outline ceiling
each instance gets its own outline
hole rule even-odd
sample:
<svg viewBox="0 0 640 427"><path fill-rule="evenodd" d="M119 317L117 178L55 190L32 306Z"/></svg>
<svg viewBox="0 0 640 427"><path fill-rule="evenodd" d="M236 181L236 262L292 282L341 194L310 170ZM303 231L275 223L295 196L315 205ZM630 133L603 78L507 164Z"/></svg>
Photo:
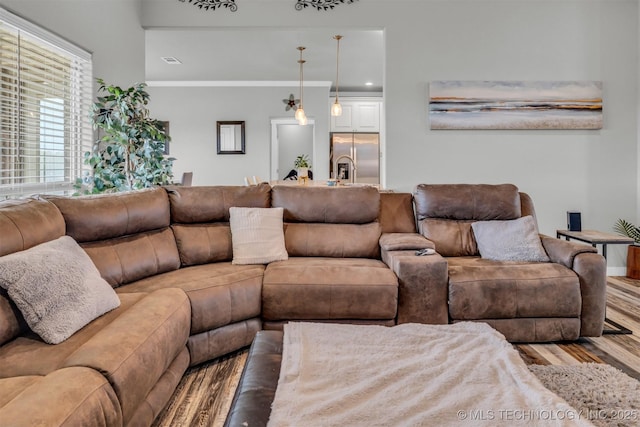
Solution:
<svg viewBox="0 0 640 427"><path fill-rule="evenodd" d="M383 81L384 55L383 30L292 29L272 29L248 28L228 29L197 28L193 29L149 29L145 31L146 81L220 81L224 82L245 81L299 81L298 46L306 46L303 53L304 65L304 80L330 82L332 90L335 89L336 65L336 41L332 38L337 33L343 36L340 45L340 91L382 91ZM171 65L164 62L161 57L176 57L182 64Z"/></svg>

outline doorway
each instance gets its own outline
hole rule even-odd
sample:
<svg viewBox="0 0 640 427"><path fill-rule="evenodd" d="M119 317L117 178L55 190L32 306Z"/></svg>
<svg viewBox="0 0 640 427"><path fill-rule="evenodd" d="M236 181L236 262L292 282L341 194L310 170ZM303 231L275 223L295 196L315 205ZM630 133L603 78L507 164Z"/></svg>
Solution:
<svg viewBox="0 0 640 427"><path fill-rule="evenodd" d="M270 181L280 181L284 179L294 167L295 158L301 155L306 155L313 169L315 142L315 121L309 118L307 126L300 126L296 120L292 118L282 118L278 119L271 119L271 158Z"/></svg>

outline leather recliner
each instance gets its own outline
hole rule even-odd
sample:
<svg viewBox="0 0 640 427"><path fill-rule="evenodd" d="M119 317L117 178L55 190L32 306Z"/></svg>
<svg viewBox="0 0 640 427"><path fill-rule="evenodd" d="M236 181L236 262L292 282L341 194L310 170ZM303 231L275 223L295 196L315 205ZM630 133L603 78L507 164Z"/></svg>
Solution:
<svg viewBox="0 0 640 427"><path fill-rule="evenodd" d="M540 235L542 245L551 262L497 261L484 259L480 256L471 225L474 221L511 220L530 215L535 219L535 212L531 198L511 184L495 185L452 184L448 185L432 185L420 184L414 191L414 200L419 232L433 243L437 252L431 263L446 261L446 275L433 275L431 286L447 294L449 322L483 321L498 329L510 342L538 342L576 339L581 336L600 336L603 329L606 299L606 261L590 246Z"/></svg>

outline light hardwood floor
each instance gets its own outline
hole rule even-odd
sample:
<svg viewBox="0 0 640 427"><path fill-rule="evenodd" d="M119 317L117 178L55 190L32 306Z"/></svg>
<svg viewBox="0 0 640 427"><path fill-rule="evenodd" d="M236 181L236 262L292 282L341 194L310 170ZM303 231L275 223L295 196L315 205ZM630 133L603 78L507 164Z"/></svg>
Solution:
<svg viewBox="0 0 640 427"><path fill-rule="evenodd" d="M640 281L633 280L622 277L609 277L607 292L607 318L612 320L632 330L633 334L625 335L616 335L606 334L600 337L592 338L582 338L576 342L547 344L529 344L517 346L526 363L562 365L576 364L585 362L606 363L619 369L631 376L640 380ZM611 328L611 325L605 324L605 329Z"/></svg>
<svg viewBox="0 0 640 427"><path fill-rule="evenodd" d="M632 335L605 335L595 338L582 338L575 342L543 344L520 344L515 346L527 364L569 365L589 362L610 364L640 381L640 282L622 277L609 277L607 293L607 317L633 331ZM171 401L154 425L158 427L173 426L222 426L229 408L247 356L247 349L225 357L190 369L182 380ZM610 328L611 324L604 327Z"/></svg>

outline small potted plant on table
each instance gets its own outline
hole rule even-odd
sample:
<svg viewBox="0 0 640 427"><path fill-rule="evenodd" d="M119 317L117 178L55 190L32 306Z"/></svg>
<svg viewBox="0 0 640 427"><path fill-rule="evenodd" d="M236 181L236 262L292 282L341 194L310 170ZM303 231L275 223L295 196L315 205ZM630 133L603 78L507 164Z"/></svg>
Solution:
<svg viewBox="0 0 640 427"><path fill-rule="evenodd" d="M306 185L308 178L308 173L310 166L309 159L307 155L303 154L296 157L294 162L294 166L297 170L298 182Z"/></svg>

